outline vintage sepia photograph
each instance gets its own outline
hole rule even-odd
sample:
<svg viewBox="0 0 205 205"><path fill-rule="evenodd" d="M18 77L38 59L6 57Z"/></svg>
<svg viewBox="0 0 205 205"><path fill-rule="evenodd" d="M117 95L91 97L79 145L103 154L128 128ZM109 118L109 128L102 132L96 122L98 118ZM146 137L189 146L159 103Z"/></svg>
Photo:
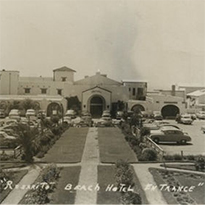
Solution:
<svg viewBox="0 0 205 205"><path fill-rule="evenodd" d="M205 17L205 0L0 0L0 204L77 204L98 205L170 204L187 205L205 204Z"/></svg>

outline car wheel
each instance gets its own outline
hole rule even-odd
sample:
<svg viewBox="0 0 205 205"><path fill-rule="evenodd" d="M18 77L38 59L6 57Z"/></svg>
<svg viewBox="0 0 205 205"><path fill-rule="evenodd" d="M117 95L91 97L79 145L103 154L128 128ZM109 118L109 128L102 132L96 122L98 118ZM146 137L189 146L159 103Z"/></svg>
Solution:
<svg viewBox="0 0 205 205"><path fill-rule="evenodd" d="M154 142L158 144L159 142L159 138L155 137L153 140Z"/></svg>
<svg viewBox="0 0 205 205"><path fill-rule="evenodd" d="M179 141L182 143L180 144L186 144L187 142L187 141L183 139L184 140Z"/></svg>

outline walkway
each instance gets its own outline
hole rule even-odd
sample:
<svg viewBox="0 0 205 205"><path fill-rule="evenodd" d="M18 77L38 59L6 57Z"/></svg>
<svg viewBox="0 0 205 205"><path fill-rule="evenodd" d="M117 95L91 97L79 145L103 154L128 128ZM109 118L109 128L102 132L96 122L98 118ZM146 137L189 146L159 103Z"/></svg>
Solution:
<svg viewBox="0 0 205 205"><path fill-rule="evenodd" d="M84 185L87 187L92 186L96 186L97 184L97 167L99 163L99 158L98 141L97 137L98 133L97 132L97 128L90 128L88 133L87 136L85 147L81 163L81 170L79 180L79 185ZM97 202L97 191L86 191L80 190L76 192L76 197L75 204L96 204Z"/></svg>
<svg viewBox="0 0 205 205"><path fill-rule="evenodd" d="M151 204L167 204L167 203L162 195L161 191L158 189L157 189L153 191L147 190L145 189L148 184L156 185L156 184L151 173L150 173L148 169L151 167L150 164L137 164L133 165L135 172L139 180L142 187L145 192L147 199L150 205Z"/></svg>
<svg viewBox="0 0 205 205"><path fill-rule="evenodd" d="M6 198L2 202L2 204L16 204L20 203L21 200L28 190L26 189L22 189L18 188L20 189L13 189ZM34 182L37 178L39 174L41 169L37 166L33 166L35 167L30 167L30 169L27 174L23 177L19 183L18 182L19 187L22 187L26 185L30 185L34 183Z"/></svg>

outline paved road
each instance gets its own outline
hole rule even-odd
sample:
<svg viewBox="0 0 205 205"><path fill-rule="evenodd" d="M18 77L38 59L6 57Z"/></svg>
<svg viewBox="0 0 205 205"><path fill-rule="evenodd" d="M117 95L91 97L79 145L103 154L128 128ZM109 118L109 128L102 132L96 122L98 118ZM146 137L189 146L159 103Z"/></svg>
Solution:
<svg viewBox="0 0 205 205"><path fill-rule="evenodd" d="M180 154L182 150L185 156L186 155L196 155L201 154L205 155L205 135L201 130L202 125L205 125L205 120L195 120L192 125L177 124L174 120L165 120L170 122L170 124L174 124L178 126L185 131L190 135L192 139L191 143L190 143L186 145L178 145L174 144L168 145L164 145L160 144L161 148L162 148L169 154Z"/></svg>

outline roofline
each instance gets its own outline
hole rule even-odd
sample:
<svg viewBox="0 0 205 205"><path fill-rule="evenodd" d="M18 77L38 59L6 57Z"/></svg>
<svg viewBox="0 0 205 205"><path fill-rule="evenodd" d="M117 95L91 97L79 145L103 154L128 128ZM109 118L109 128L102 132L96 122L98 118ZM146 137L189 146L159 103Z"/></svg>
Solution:
<svg viewBox="0 0 205 205"><path fill-rule="evenodd" d="M97 85L93 87L83 91L82 93L86 92L90 90L93 90L95 88L99 88L108 92L112 93L112 92L108 90Z"/></svg>

